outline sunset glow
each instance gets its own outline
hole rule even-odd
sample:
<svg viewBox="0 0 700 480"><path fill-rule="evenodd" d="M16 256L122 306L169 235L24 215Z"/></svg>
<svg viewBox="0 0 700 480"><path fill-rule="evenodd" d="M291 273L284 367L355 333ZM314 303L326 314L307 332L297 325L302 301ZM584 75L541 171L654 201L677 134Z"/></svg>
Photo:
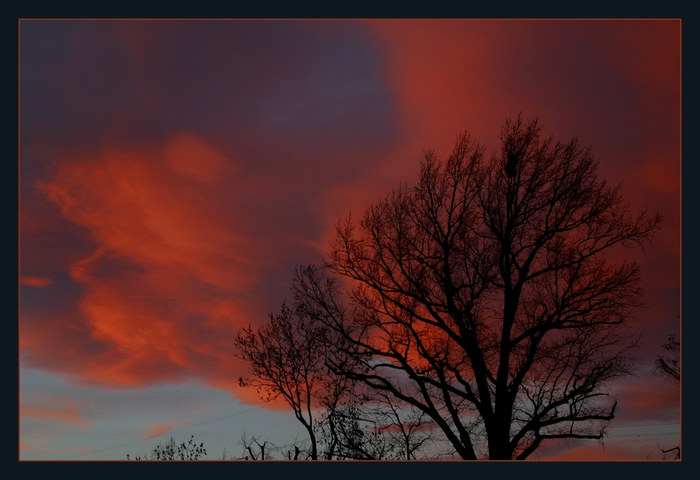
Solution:
<svg viewBox="0 0 700 480"><path fill-rule="evenodd" d="M660 212L664 220L652 243L637 252L646 306L636 311L629 325L641 338L636 354L638 374L613 386L619 406L604 449L599 442L552 444L536 460L661 460L659 448L679 445L680 386L653 369L666 337L680 335L681 21L671 20L177 20L20 20L20 263L19 268L20 460L124 460L127 453L142 454L170 435L184 441L192 434L206 444L210 459L239 456L241 434L258 434L281 445L292 441L300 429L282 403L264 404L253 390L239 386L249 367L235 352L233 341L241 328L260 324L288 298L294 266L326 260L340 217L361 218L364 209L405 182L415 183L425 150L446 158L460 132L466 131L491 154L498 154L498 135L504 120L522 114L541 119L546 135L590 145L601 175L611 185L621 184L622 196L634 211Z"/></svg>

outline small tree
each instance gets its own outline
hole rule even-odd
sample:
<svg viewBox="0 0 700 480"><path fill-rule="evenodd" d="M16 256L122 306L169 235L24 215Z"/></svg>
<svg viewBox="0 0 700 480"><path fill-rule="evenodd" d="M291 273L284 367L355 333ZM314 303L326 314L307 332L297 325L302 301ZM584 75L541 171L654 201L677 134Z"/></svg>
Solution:
<svg viewBox="0 0 700 480"><path fill-rule="evenodd" d="M313 323L299 311L283 305L280 313L270 315L268 323L258 328L250 326L241 331L235 341L240 356L248 361L251 378L238 380L241 386L254 386L263 400L270 401L281 397L291 407L296 419L303 425L308 434L310 445L310 457L314 460L318 459L318 442L316 435L317 415L315 411L318 401L325 396L328 372L325 366L325 329L322 325Z"/></svg>
<svg viewBox="0 0 700 480"><path fill-rule="evenodd" d="M668 337L668 338L666 343L662 345L663 350L667 352L667 354L658 356L656 360L656 366L657 370L669 376L679 383L680 381L680 342L672 335Z"/></svg>
<svg viewBox="0 0 700 480"><path fill-rule="evenodd" d="M665 355L659 355L656 360L656 370L670 377L676 382L680 383L680 341L673 335L668 337L666 343L661 346L666 353ZM664 456L667 454L673 454L675 459L680 459L681 453L680 445L669 448L665 448L659 447Z"/></svg>
<svg viewBox="0 0 700 480"><path fill-rule="evenodd" d="M148 457L135 456L132 460L172 461L178 460L183 461L192 461L197 460L206 455L207 451L202 442L198 444L194 441L194 436L192 436L185 442L181 442L177 444L171 436L168 441L157 445L152 451ZM127 460L131 460L130 454L127 454Z"/></svg>
<svg viewBox="0 0 700 480"><path fill-rule="evenodd" d="M244 433L241 438L240 442L244 450L243 458L246 460L268 460L272 458L269 453L269 448L271 445L268 441L259 439L254 436L250 438Z"/></svg>

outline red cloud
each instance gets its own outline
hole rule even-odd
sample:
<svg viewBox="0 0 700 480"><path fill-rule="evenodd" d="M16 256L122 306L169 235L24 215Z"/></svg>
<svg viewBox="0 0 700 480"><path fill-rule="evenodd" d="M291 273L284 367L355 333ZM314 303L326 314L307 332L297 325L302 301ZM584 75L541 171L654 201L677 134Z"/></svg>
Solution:
<svg viewBox="0 0 700 480"><path fill-rule="evenodd" d="M242 362L234 357L232 340L239 326L249 321L251 288L257 281L255 247L245 238L245 224L234 213L248 207L236 204L236 195L229 190L236 170L234 163L192 134L179 133L161 148L135 148L105 151L97 157L63 158L53 178L38 185L48 198L59 207L63 217L88 231L97 248L70 266L70 276L83 290L74 319L56 317L52 320L29 315L22 318L22 347L36 363L39 358L53 359L53 368L65 368L90 383L131 386L153 381L176 381L195 376L231 386L236 382L231 372L242 370ZM71 342L51 342L51 336L73 337Z"/></svg>
<svg viewBox="0 0 700 480"><path fill-rule="evenodd" d="M645 412L654 412L657 419L676 419L680 410L681 402L679 384L664 376L652 376L644 375L621 383L616 390L620 406L617 416L617 420L610 425L615 427L617 422L624 424L641 420L645 418Z"/></svg>
<svg viewBox="0 0 700 480"><path fill-rule="evenodd" d="M662 454L654 440L645 439L641 440L629 439L611 442L607 440L604 444L598 443L591 443L590 445L580 446L565 450L539 460L566 461L621 461L658 460L662 458Z"/></svg>
<svg viewBox="0 0 700 480"><path fill-rule="evenodd" d="M45 288L51 286L53 283L51 279L42 277L25 277L23 276L20 281L21 285L39 288Z"/></svg>
<svg viewBox="0 0 700 480"><path fill-rule="evenodd" d="M675 195L677 199L679 197L681 185L680 164L678 161L678 157L674 158L671 156L661 154L647 161L641 165L637 174L640 182L645 185L656 191Z"/></svg>
<svg viewBox="0 0 700 480"><path fill-rule="evenodd" d="M205 184L216 184L226 172L232 170L232 165L229 159L207 145L198 137L190 133L180 132L172 137L165 148L165 156L168 163L175 172Z"/></svg>

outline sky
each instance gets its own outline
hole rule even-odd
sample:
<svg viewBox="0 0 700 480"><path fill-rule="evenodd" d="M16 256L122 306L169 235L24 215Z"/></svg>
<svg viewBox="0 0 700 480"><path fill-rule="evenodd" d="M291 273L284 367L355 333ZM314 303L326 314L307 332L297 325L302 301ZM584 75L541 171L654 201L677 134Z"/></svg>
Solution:
<svg viewBox="0 0 700 480"><path fill-rule="evenodd" d="M124 460L127 454L142 455L171 436L180 442L192 435L207 446L209 460L240 456L242 434L284 445L304 436L290 411L260 403L254 391L239 387L236 379L247 373L247 365L235 355L233 340L239 328L260 323L286 299L295 265L324 261L337 219L351 212L356 214L400 184L416 180L420 161L427 148L445 158L460 132L467 131L492 153L503 122L520 114L541 120L545 134L566 142L574 135L593 149L602 179L622 186L623 196L633 209L662 213L664 221L652 244L637 252L643 280L645 306L630 318L631 331L641 334L637 375L611 386L620 404L605 443L577 441L543 447L536 460L641 460L662 458L659 448L679 445L680 386L652 370L667 336L680 334L681 28L680 20L396 20L20 20L19 139L19 460Z"/></svg>

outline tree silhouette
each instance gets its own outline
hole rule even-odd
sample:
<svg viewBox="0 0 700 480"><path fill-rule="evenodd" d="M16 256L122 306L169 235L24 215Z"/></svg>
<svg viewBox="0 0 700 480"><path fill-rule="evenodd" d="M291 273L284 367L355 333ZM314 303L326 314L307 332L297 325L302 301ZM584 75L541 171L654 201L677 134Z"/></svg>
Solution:
<svg viewBox="0 0 700 480"><path fill-rule="evenodd" d="M432 151L426 152L417 184L398 188L366 211L358 223L350 216L339 224L327 268L311 266L298 270L292 285L308 314L328 327L337 336L326 362L332 371L383 393L426 414L463 459L526 459L546 440L572 438L601 439L617 405L604 388L608 381L631 372L629 353L636 340L621 328L631 309L640 304L639 266L623 259L627 247L638 245L652 234L661 222L659 215L631 214L618 189L599 179L591 150L580 146L576 138L564 143L543 137L537 120L506 121L500 135L501 151L486 160L484 150L466 134L459 136L452 154L442 163Z"/></svg>
<svg viewBox="0 0 700 480"><path fill-rule="evenodd" d="M325 445L324 458L329 459L358 460L381 460L414 459L424 443L430 439L433 433L430 428L424 428L428 423L423 413L405 405L399 405L393 400L380 392L369 392L361 385L353 384L332 408L327 408L323 421L319 425L321 443Z"/></svg>
<svg viewBox="0 0 700 480"><path fill-rule="evenodd" d="M288 459L353 459L372 460L392 458L399 449L411 457L419 449L426 434L415 429L423 423L423 416L407 417L413 425L406 424L395 408L392 415L376 407L378 402L359 389L349 377L334 374L326 364L333 358L333 364L344 364L345 352L334 348L335 341L342 341L327 326L315 319L319 316L295 294L292 305L283 304L280 312L269 316L268 322L258 327L249 326L240 332L235 342L238 355L249 362L250 378L239 380L240 385L255 387L261 398L268 401L282 397L307 432L309 441L308 453L302 451L299 445L293 445L294 451L287 451ZM242 440L247 458L269 460L269 442L261 442L254 437L248 439L244 436ZM402 433L401 437L384 431L386 426L395 427Z"/></svg>
<svg viewBox="0 0 700 480"><path fill-rule="evenodd" d="M670 335L662 346L663 350L667 352L665 355L659 355L656 360L656 370L672 378L675 382L679 383L681 374L680 359L680 342L675 335ZM680 459L681 455L680 445L669 448L665 448L659 447L664 456L669 453L673 453L675 459Z"/></svg>
<svg viewBox="0 0 700 480"><path fill-rule="evenodd" d="M242 459L247 460L270 460L269 450L265 451L272 445L268 441L259 439L253 436L249 439L245 433L241 437L240 443L244 451Z"/></svg>
<svg viewBox="0 0 700 480"><path fill-rule="evenodd" d="M433 432L428 418L423 411L412 408L407 408L403 405L397 405L395 400L385 392L381 392L383 406L382 413L386 419L385 425L385 429L392 438L392 443L398 451L395 455L396 459L413 460L417 459L416 454L426 442L430 441L433 436Z"/></svg>
<svg viewBox="0 0 700 480"><path fill-rule="evenodd" d="M280 313L270 315L268 323L258 328L250 326L240 332L235 342L240 356L248 361L252 378L239 380L240 386L254 386L263 400L271 401L281 396L292 409L295 416L307 431L310 443L310 458L314 460L318 459L318 441L316 437L316 402L323 397L328 378L328 371L325 365L325 347L328 342L324 341L325 327L308 322L300 312L283 305Z"/></svg>
<svg viewBox="0 0 700 480"><path fill-rule="evenodd" d="M657 356L656 365L657 370L671 377L676 381L680 381L680 342L673 335L668 337L667 342L661 346L669 354Z"/></svg>
<svg viewBox="0 0 700 480"><path fill-rule="evenodd" d="M136 456L132 459L139 461L145 460L160 461L173 461L177 460L184 461L190 461L199 460L202 456L206 456L207 452L202 442L198 443L194 442L194 436L191 436L187 442L176 443L172 436L166 442L159 444L151 451L150 455L146 457ZM131 456L127 453L127 460L132 460Z"/></svg>

